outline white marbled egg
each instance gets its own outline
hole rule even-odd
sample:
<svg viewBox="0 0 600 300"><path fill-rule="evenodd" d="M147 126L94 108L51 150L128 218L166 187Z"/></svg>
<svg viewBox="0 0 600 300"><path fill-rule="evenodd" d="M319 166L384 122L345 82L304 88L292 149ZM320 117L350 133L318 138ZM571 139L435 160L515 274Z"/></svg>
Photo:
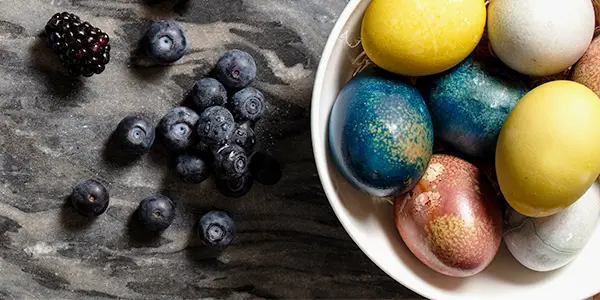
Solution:
<svg viewBox="0 0 600 300"><path fill-rule="evenodd" d="M584 247L596 230L600 216L600 188L596 181L581 198L566 209L552 216L541 218L533 218L524 216L508 206L504 219L504 241L512 255L523 265L530 269L541 272L554 270L564 266L573 260Z"/></svg>
<svg viewBox="0 0 600 300"><path fill-rule="evenodd" d="M487 27L489 40L494 52L506 65L523 74L534 76L543 76L555 74L566 70L580 59L590 44L593 37L595 25L595 13L591 0L491 0L488 9Z"/></svg>

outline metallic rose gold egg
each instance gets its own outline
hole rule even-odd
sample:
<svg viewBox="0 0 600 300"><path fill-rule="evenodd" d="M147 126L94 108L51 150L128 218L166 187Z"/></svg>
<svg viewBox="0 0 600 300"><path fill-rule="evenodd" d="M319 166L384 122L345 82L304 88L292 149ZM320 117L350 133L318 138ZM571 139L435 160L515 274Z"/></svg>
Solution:
<svg viewBox="0 0 600 300"><path fill-rule="evenodd" d="M593 90L596 94L600 96L600 37L596 37L592 42L583 56L573 68L571 76L572 80L580 83Z"/></svg>
<svg viewBox="0 0 600 300"><path fill-rule="evenodd" d="M459 158L443 154L434 154L424 175L414 189L396 200L394 209L397 228L406 245L417 258L434 270L443 274L456 277L465 277L475 275L487 267L497 253L501 241L502 221L500 202L493 188L482 172L472 164Z"/></svg>

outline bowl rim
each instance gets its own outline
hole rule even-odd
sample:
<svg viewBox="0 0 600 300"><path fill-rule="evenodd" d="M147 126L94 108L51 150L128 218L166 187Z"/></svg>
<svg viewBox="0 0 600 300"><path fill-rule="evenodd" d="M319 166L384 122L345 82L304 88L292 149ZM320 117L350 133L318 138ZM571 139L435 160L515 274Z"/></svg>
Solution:
<svg viewBox="0 0 600 300"><path fill-rule="evenodd" d="M381 270L390 277L405 287L416 293L429 299L435 299L437 295L424 290L416 290L408 280L395 276L383 266L378 263L361 245L353 233L347 229L349 225L347 224L348 220L340 213L342 209L339 200L337 203L331 200L339 198L334 190L333 186L326 181L331 181L331 175L326 171L328 167L327 161L316 145L320 145L321 133L315 130L319 125L320 99L324 84L325 74L338 39L352 14L360 3L366 0L351 0L346 6L338 18L333 28L330 33L320 59L319 64L315 78L311 102L311 140L313 147L313 153L316 163L318 176L328 201L338 219L346 232L363 253Z"/></svg>

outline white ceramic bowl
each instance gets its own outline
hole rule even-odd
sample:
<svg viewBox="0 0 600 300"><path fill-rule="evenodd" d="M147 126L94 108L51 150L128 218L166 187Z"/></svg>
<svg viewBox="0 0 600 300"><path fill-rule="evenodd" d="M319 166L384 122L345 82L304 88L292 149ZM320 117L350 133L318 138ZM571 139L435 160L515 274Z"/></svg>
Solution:
<svg viewBox="0 0 600 300"><path fill-rule="evenodd" d="M330 112L338 93L351 77L354 67L352 62L362 50L359 41L361 20L370 0L351 0L341 15L334 28L325 47L317 73L312 101L311 116L312 142L319 175L328 199L341 223L354 241L371 260L390 276L406 287L425 297L432 299L584 299L600 292L600 229L592 238L586 247L570 264L556 271L544 273L534 272L520 265L502 245L499 252L492 263L481 273L471 277L462 279L445 276L433 271L420 262L405 246L395 227L392 206L387 203L375 203L368 197L352 187L338 172L332 160L328 146L327 129Z"/></svg>

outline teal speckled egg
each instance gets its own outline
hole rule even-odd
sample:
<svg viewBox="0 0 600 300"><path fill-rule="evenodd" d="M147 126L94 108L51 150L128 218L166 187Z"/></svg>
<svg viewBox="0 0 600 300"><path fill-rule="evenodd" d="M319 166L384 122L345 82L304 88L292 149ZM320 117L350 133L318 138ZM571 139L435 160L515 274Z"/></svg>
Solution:
<svg viewBox="0 0 600 300"><path fill-rule="evenodd" d="M341 173L349 182L362 191L376 197L388 197L404 193L412 189L424 174L432 154L433 146L433 129L429 113L422 97L416 88L396 75L388 73L377 67L362 72L347 83L339 94L332 109L329 122L330 149L334 160Z"/></svg>
<svg viewBox="0 0 600 300"><path fill-rule="evenodd" d="M434 127L435 135L461 152L470 156L483 157L493 157L500 130L508 114L514 106L529 90L526 77L510 69L496 59L479 57L472 55L448 72L418 79L418 87L422 94L429 109Z"/></svg>

